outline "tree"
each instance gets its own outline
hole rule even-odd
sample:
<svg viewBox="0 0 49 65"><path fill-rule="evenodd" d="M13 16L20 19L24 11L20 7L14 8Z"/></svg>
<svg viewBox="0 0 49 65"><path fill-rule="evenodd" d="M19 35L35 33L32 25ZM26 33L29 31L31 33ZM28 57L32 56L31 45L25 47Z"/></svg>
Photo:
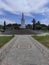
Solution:
<svg viewBox="0 0 49 65"><path fill-rule="evenodd" d="M42 27L41 30L46 31L48 30L47 27Z"/></svg>
<svg viewBox="0 0 49 65"><path fill-rule="evenodd" d="M31 24L27 24L29 25L26 25L27 30L28 29L32 29L32 25Z"/></svg>
<svg viewBox="0 0 49 65"><path fill-rule="evenodd" d="M2 27L4 26L0 25L0 29L4 28Z"/></svg>
<svg viewBox="0 0 49 65"><path fill-rule="evenodd" d="M47 27L48 31L49 29L49 24Z"/></svg>
<svg viewBox="0 0 49 65"><path fill-rule="evenodd" d="M11 25L15 28L13 29L19 29L20 27L20 25L16 23L16 24Z"/></svg>
<svg viewBox="0 0 49 65"><path fill-rule="evenodd" d="M35 24L40 25L40 21L36 21L38 22Z"/></svg>
<svg viewBox="0 0 49 65"><path fill-rule="evenodd" d="M32 22L33 24L33 30L35 30L35 28L36 20L34 18Z"/></svg>
<svg viewBox="0 0 49 65"><path fill-rule="evenodd" d="M4 32L6 29L6 21L4 21Z"/></svg>
<svg viewBox="0 0 49 65"><path fill-rule="evenodd" d="M36 30L40 30L41 28L41 26L40 21L37 21L36 26Z"/></svg>

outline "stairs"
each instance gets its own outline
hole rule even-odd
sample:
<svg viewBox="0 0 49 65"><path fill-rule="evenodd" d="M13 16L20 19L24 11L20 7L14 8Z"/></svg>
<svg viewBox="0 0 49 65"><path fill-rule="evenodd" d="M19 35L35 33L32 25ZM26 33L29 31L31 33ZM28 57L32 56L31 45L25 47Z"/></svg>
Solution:
<svg viewBox="0 0 49 65"><path fill-rule="evenodd" d="M23 34L21 35L25 34L27 35L30 34L39 34L40 32L39 31L35 31L28 29L20 29L18 30L7 30L4 32L1 33L6 34Z"/></svg>

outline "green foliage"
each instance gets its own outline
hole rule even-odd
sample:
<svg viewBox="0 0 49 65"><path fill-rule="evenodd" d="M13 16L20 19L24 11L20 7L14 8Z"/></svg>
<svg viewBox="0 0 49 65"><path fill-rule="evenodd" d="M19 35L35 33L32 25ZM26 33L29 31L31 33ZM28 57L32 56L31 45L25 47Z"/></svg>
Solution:
<svg viewBox="0 0 49 65"><path fill-rule="evenodd" d="M33 24L33 30L35 30L35 28L36 20L34 18L32 22Z"/></svg>
<svg viewBox="0 0 49 65"><path fill-rule="evenodd" d="M33 26L33 30L41 30L45 31L49 30L49 26L45 25L46 24L41 24L40 21L35 22L37 21L34 19L32 20Z"/></svg>
<svg viewBox="0 0 49 65"><path fill-rule="evenodd" d="M41 26L42 27L40 23L40 22L39 20L36 24L36 30L41 30Z"/></svg>
<svg viewBox="0 0 49 65"><path fill-rule="evenodd" d="M47 27L42 27L41 30L47 31L48 30Z"/></svg>
<svg viewBox="0 0 49 65"><path fill-rule="evenodd" d="M4 21L4 27L3 28L5 32L6 29L6 21Z"/></svg>
<svg viewBox="0 0 49 65"><path fill-rule="evenodd" d="M10 29L8 28L13 29L19 29L20 28L20 24L10 24L6 25L6 29L7 28Z"/></svg>
<svg viewBox="0 0 49 65"><path fill-rule="evenodd" d="M32 25L31 24L27 24L29 25L26 25L27 30L28 29L32 29Z"/></svg>
<svg viewBox="0 0 49 65"><path fill-rule="evenodd" d="M36 25L36 30L41 30L41 25Z"/></svg>
<svg viewBox="0 0 49 65"><path fill-rule="evenodd" d="M2 27L4 26L0 25L0 29L4 28Z"/></svg>
<svg viewBox="0 0 49 65"><path fill-rule="evenodd" d="M45 36L33 36L34 38L44 45L49 48L49 36L47 35Z"/></svg>
<svg viewBox="0 0 49 65"><path fill-rule="evenodd" d="M40 25L40 21L37 21L36 25Z"/></svg>
<svg viewBox="0 0 49 65"><path fill-rule="evenodd" d="M49 24L47 27L48 31L49 29Z"/></svg>
<svg viewBox="0 0 49 65"><path fill-rule="evenodd" d="M13 38L15 36L0 36L0 48Z"/></svg>

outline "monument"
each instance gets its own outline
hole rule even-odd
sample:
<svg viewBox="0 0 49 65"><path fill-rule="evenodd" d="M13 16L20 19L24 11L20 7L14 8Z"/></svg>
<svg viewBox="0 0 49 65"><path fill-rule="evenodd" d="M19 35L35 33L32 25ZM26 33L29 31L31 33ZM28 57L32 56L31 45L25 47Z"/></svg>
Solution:
<svg viewBox="0 0 49 65"><path fill-rule="evenodd" d="M21 24L20 28L25 28L25 24L24 13L22 13Z"/></svg>

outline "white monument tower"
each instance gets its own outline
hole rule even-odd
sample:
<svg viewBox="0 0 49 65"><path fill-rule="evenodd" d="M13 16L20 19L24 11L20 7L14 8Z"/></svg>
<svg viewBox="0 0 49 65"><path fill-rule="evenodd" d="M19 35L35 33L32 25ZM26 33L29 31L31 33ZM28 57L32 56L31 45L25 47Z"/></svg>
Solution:
<svg viewBox="0 0 49 65"><path fill-rule="evenodd" d="M22 13L21 23L21 27L19 28L25 28L25 24L24 13Z"/></svg>

